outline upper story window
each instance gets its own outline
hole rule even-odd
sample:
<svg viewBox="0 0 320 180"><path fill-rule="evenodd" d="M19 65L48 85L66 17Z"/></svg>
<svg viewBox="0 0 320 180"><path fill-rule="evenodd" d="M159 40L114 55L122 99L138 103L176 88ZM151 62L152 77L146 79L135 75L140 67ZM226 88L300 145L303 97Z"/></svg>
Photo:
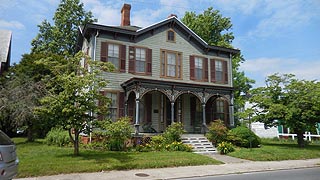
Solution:
<svg viewBox="0 0 320 180"><path fill-rule="evenodd" d="M175 32L172 30L168 30L167 33L167 41L171 42L175 42Z"/></svg>
<svg viewBox="0 0 320 180"><path fill-rule="evenodd" d="M108 59L107 61L112 63L112 65L113 63L115 67L119 67L119 45L115 44L108 44Z"/></svg>
<svg viewBox="0 0 320 180"><path fill-rule="evenodd" d="M191 80L204 81L208 81L208 59L206 58L194 56L190 56L190 78Z"/></svg>
<svg viewBox="0 0 320 180"><path fill-rule="evenodd" d="M227 61L211 59L211 63L210 61L211 67L211 82L224 84L228 84L228 66Z"/></svg>
<svg viewBox="0 0 320 180"><path fill-rule="evenodd" d="M179 52L169 51L165 50L161 50L161 76L164 77L177 78L181 78L182 70L181 61L182 63L182 54Z"/></svg>
<svg viewBox="0 0 320 180"><path fill-rule="evenodd" d="M115 67L116 71L125 72L126 54L126 46L124 45L113 43L105 42L101 42L100 59L101 61L106 62L111 62Z"/></svg>
<svg viewBox="0 0 320 180"><path fill-rule="evenodd" d="M136 48L136 72L145 73L146 69L146 50L142 48Z"/></svg>
<svg viewBox="0 0 320 180"><path fill-rule="evenodd" d="M215 64L215 77L217 82L222 82L223 78L223 74L222 61L216 61Z"/></svg>
<svg viewBox="0 0 320 180"><path fill-rule="evenodd" d="M195 60L195 76L196 80L201 80L203 76L203 58L196 57Z"/></svg>
<svg viewBox="0 0 320 180"><path fill-rule="evenodd" d="M151 75L152 73L152 50L147 48L130 46L129 49L129 73L139 74L146 75Z"/></svg>

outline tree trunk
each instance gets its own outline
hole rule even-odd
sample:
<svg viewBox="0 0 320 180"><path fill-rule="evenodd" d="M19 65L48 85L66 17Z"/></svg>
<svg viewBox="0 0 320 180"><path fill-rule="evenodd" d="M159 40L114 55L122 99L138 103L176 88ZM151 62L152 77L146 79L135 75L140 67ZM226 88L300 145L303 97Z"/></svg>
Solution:
<svg viewBox="0 0 320 180"><path fill-rule="evenodd" d="M28 127L27 130L27 141L29 142L33 142L34 141L33 130L33 126L32 122L27 122Z"/></svg>
<svg viewBox="0 0 320 180"><path fill-rule="evenodd" d="M304 138L303 132L301 131L296 131L297 135L297 139L298 145L300 148L304 148L306 144Z"/></svg>
<svg viewBox="0 0 320 180"><path fill-rule="evenodd" d="M74 155L77 156L79 155L79 137L80 131L76 129L74 129L74 138L72 135L72 129L69 129L69 136L74 146Z"/></svg>
<svg viewBox="0 0 320 180"><path fill-rule="evenodd" d="M80 131L78 129L74 129L74 142L73 140L74 146L74 155L77 156L79 155L79 135Z"/></svg>

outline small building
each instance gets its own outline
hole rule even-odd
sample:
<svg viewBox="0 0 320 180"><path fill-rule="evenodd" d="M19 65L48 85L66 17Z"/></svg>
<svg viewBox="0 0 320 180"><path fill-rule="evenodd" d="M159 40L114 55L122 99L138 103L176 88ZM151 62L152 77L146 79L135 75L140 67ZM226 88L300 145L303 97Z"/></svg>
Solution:
<svg viewBox="0 0 320 180"><path fill-rule="evenodd" d="M209 45L185 25L173 14L159 22L143 28L132 25L130 19L131 8L130 4L125 4L121 10L121 26L109 26L98 24L87 24L81 29L78 44L82 51L96 61L111 62L116 66L116 72L106 72L102 75L110 83L100 92L113 100L109 107L110 113L108 117L114 120L122 116L130 116L137 132L163 132L172 122L182 122L187 133L197 133L204 132L208 124L214 120L221 119L228 126L234 126L233 90L232 73L232 56L240 52L239 50Z"/></svg>
<svg viewBox="0 0 320 180"><path fill-rule="evenodd" d="M11 31L5 30L0 30L0 75L9 68L10 64L11 52L11 47L12 35Z"/></svg>

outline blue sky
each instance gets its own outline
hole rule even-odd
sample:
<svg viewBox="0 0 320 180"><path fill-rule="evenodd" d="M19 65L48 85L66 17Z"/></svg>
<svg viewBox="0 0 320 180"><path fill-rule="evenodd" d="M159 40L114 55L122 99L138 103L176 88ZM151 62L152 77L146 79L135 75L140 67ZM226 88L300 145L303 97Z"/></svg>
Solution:
<svg viewBox="0 0 320 180"><path fill-rule="evenodd" d="M320 0L152 0L121 0L117 1L105 0L80 0L84 3L86 11L92 11L95 18L97 18L99 23L109 25L120 25L120 11L123 3L127 3L131 4L131 24L144 27L162 20L172 13L177 14L179 18L183 17L186 11L193 11L197 13L201 13L209 7L219 10L224 17L230 17L233 24L233 30L235 37L233 46L241 50L246 62L241 65L241 70L245 71L246 75L256 80L256 86L263 86L266 76L275 73L294 73L298 78L311 80L320 79ZM30 45L31 41L39 31L37 25L41 23L44 19L51 21L60 0L0 0L0 29L4 29L12 31L13 40L12 45L11 59L12 63L19 63L22 54L30 52Z"/></svg>

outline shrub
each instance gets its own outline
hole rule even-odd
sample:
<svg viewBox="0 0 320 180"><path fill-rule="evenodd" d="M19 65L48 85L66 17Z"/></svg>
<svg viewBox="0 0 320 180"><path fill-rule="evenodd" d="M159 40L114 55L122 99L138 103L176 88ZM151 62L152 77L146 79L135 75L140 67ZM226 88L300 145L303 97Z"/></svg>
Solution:
<svg viewBox="0 0 320 180"><path fill-rule="evenodd" d="M192 147L188 145L184 144L181 142L179 142L175 141L171 143L166 145L165 148L168 151L183 151L190 152L192 151Z"/></svg>
<svg viewBox="0 0 320 180"><path fill-rule="evenodd" d="M67 145L70 143L70 138L68 132L69 131L66 131L61 128L52 128L47 134L45 140L46 144L51 145L56 145L60 147Z"/></svg>
<svg viewBox="0 0 320 180"><path fill-rule="evenodd" d="M224 142L219 143L217 147L217 148L221 155L222 154L227 154L234 151L235 149L233 145L231 144L233 143L222 141Z"/></svg>
<svg viewBox="0 0 320 180"><path fill-rule="evenodd" d="M179 123L174 123L169 126L163 134L164 140L167 143L165 144L169 144L172 143L176 141L176 142L180 142L181 140L181 135L186 132L185 131L182 123L178 122Z"/></svg>
<svg viewBox="0 0 320 180"><path fill-rule="evenodd" d="M181 136L185 131L182 124L180 123L175 123L171 125L170 125L163 134L164 135L153 136L151 139L150 144L140 145L136 147L136 150L141 152L152 151L185 151L189 152L192 151L192 147L181 142Z"/></svg>
<svg viewBox="0 0 320 180"><path fill-rule="evenodd" d="M239 126L235 128L230 130L228 134L228 141L235 145L240 147L244 147L249 148L250 146L250 140L251 142L251 147L259 147L259 146L261 143L261 139L254 133L249 129L247 127L241 126Z"/></svg>
<svg viewBox="0 0 320 180"><path fill-rule="evenodd" d="M116 122L112 122L105 125L106 127L106 134L108 138L108 140L107 144L110 150L119 151L121 151L126 149L126 143L125 143L131 136L131 134L133 131L130 125L130 119L127 117L121 117L123 118L119 118Z"/></svg>
<svg viewBox="0 0 320 180"><path fill-rule="evenodd" d="M209 125L207 134L206 135L208 139L209 140L214 143L217 144L221 142L226 141L227 139L228 128L224 125L223 121L219 120L216 120Z"/></svg>

